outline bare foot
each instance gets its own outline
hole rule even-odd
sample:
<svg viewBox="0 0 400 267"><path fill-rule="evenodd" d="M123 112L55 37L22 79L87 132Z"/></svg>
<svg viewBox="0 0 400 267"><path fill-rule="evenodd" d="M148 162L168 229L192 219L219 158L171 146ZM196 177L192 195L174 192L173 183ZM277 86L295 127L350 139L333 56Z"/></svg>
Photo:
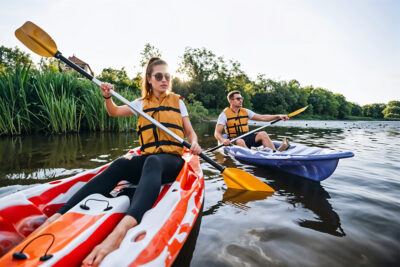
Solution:
<svg viewBox="0 0 400 267"><path fill-rule="evenodd" d="M286 150L290 147L289 140L288 142L287 138L283 138L283 140L281 144L277 150L281 152Z"/></svg>
<svg viewBox="0 0 400 267"><path fill-rule="evenodd" d="M82 263L81 267L88 266L97 267L101 262L104 258L106 256L113 251L119 248L120 245L128 230L133 227L137 225L137 220L130 216L125 216L120 222L114 230L108 236L105 240L94 248L88 256L84 259Z"/></svg>
<svg viewBox="0 0 400 267"><path fill-rule="evenodd" d="M106 256L113 251L119 248L119 246L122 241L118 236L110 234L104 241L95 247L87 257L83 260L82 265L83 266L98 266L104 258Z"/></svg>

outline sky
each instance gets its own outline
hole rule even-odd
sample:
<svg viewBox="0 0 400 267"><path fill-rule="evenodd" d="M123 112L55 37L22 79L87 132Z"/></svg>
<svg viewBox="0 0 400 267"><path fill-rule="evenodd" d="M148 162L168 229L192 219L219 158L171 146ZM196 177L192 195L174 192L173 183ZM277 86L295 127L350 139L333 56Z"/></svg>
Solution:
<svg viewBox="0 0 400 267"><path fill-rule="evenodd" d="M55 41L59 50L66 57L74 55L88 63L97 75L105 68L110 67L118 69L125 67L130 77L143 70L139 64L144 46L147 42L160 50L172 73L176 72L186 47L205 48L220 56L240 62L242 70L254 81L259 73L275 80L298 80L302 86L320 87L345 96L348 101L362 105L374 103L386 103L392 100L400 100L400 0L261 0L203 0L199 1L183 0L31 0L0 0L0 45L19 48L31 54L34 61L38 62L40 58L34 55L15 38L14 31L26 21L32 21L46 31Z"/></svg>

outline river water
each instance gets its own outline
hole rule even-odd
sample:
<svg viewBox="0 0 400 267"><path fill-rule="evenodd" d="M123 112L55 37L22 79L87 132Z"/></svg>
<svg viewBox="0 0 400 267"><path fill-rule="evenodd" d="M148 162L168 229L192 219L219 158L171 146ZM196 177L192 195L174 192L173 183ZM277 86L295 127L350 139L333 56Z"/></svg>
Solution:
<svg viewBox="0 0 400 267"><path fill-rule="evenodd" d="M266 129L272 139L279 140L288 136L292 142L324 148L353 151L356 157L341 160L333 175L320 183L306 180L269 169L246 165L218 151L208 155L225 167L240 168L256 176L277 191L271 196L262 196L248 192L240 193L228 190L219 172L206 162L201 163L205 175L206 195L203 211L174 266L366 266L400 266L400 201L398 197L400 190L400 122L320 121L305 121L297 120L278 123ZM42 136L0 137L0 197L42 183L74 175L84 170L94 168L115 159L138 145L136 133L117 134L113 133ZM213 135L215 122L194 123L201 145L205 149L217 145Z"/></svg>

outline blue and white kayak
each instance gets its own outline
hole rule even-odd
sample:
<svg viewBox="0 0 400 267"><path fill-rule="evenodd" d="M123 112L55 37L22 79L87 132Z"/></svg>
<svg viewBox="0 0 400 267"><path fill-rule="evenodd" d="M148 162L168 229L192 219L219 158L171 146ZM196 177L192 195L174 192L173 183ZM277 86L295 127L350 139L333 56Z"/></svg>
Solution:
<svg viewBox="0 0 400 267"><path fill-rule="evenodd" d="M329 177L335 170L338 164L339 159L353 157L354 153L347 151L334 151L332 150L306 146L301 144L291 143L291 144L288 150L281 152L274 152L270 149L264 149L263 146L249 149L234 145L224 147L224 152L231 155L237 159L254 165L261 166L271 167L287 173L316 181L321 181ZM280 146L281 142L274 142L276 149Z"/></svg>

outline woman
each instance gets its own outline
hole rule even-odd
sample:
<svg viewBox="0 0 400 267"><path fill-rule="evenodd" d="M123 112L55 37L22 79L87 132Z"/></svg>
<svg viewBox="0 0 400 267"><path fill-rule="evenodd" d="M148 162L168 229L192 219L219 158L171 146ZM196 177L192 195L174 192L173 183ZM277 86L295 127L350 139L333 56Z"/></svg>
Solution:
<svg viewBox="0 0 400 267"><path fill-rule="evenodd" d="M181 156L185 148L181 144L171 137L140 116L137 127L141 146L142 156L136 156L122 157L116 160L104 171L90 181L81 189L58 211L45 222L44 226L51 223L90 194L97 193L107 194L117 185L120 180L127 180L134 184L138 184L130 206L125 216L104 241L93 249L83 262L83 265L97 266L107 254L118 248L128 230L140 223L144 213L152 207L157 199L162 184L173 182L180 172L184 162ZM185 105L179 95L171 93L170 76L167 63L158 57L153 57L148 62L142 88L142 98L131 102L136 108L142 110L163 124L176 134L183 138L185 133L188 141L191 145L190 152L197 155L202 151L197 141L197 137L191 125ZM128 105L118 106L113 103L110 92L114 88L111 84L103 83L100 88L105 101L106 110L110 116L117 117L132 115L137 115Z"/></svg>

